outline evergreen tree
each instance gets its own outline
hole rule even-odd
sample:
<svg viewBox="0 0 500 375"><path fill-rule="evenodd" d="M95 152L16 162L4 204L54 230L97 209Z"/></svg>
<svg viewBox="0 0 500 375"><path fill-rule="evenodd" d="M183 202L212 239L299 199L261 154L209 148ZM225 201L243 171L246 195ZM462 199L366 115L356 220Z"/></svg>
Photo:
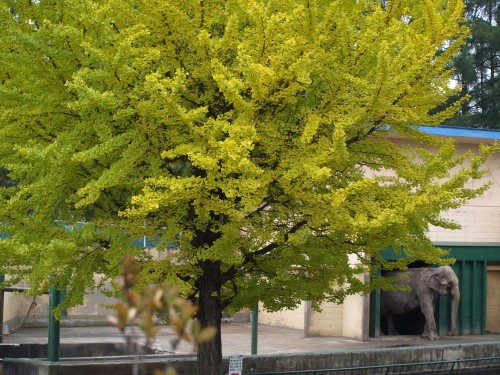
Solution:
<svg viewBox="0 0 500 375"><path fill-rule="evenodd" d="M467 10L466 14L470 28L471 36L453 62L456 71L455 78L461 87L460 97L465 99L457 115L445 123L449 125L483 128L495 128L500 129L500 6L500 0L466 0Z"/></svg>

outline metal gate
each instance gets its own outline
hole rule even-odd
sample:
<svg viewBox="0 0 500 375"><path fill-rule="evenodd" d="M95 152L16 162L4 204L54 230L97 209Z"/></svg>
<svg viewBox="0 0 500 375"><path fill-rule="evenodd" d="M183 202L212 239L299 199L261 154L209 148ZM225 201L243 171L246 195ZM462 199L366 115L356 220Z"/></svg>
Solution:
<svg viewBox="0 0 500 375"><path fill-rule="evenodd" d="M486 321L487 261L479 261L457 260L457 262L452 266L459 279L460 285L460 301L457 319L457 335L464 335L485 334ZM449 298L441 297L437 311L437 316L438 334L444 336L449 332L451 308L451 302Z"/></svg>

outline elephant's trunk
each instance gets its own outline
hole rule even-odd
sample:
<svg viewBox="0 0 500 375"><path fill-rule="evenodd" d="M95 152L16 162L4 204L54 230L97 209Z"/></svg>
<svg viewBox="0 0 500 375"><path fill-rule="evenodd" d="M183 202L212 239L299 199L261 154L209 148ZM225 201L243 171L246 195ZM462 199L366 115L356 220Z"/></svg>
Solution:
<svg viewBox="0 0 500 375"><path fill-rule="evenodd" d="M453 288L450 293L451 301L452 302L451 307L451 325L449 335L453 337L456 333L456 325L458 310L458 308L460 300L460 293L459 288L457 283Z"/></svg>

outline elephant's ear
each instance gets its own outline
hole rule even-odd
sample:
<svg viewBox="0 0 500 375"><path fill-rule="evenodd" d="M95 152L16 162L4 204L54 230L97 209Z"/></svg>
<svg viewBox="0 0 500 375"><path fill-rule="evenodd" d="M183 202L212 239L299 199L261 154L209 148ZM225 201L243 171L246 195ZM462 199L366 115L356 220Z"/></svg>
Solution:
<svg viewBox="0 0 500 375"><path fill-rule="evenodd" d="M432 274L427 278L426 282L427 286L432 289L436 291L439 291L439 287L440 285L439 280L439 276L436 274Z"/></svg>

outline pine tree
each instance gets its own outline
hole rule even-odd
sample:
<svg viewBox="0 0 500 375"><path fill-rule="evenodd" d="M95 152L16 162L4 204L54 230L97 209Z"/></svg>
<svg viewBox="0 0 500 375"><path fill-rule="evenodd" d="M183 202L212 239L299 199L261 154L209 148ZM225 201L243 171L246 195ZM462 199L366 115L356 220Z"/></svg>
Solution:
<svg viewBox="0 0 500 375"><path fill-rule="evenodd" d="M462 88L459 97L463 98L467 97L456 116L445 122L449 125L483 128L495 128L500 129L500 29L499 25L500 19L500 0L468 0L466 13L471 32L471 36L453 62L456 71L455 78Z"/></svg>

